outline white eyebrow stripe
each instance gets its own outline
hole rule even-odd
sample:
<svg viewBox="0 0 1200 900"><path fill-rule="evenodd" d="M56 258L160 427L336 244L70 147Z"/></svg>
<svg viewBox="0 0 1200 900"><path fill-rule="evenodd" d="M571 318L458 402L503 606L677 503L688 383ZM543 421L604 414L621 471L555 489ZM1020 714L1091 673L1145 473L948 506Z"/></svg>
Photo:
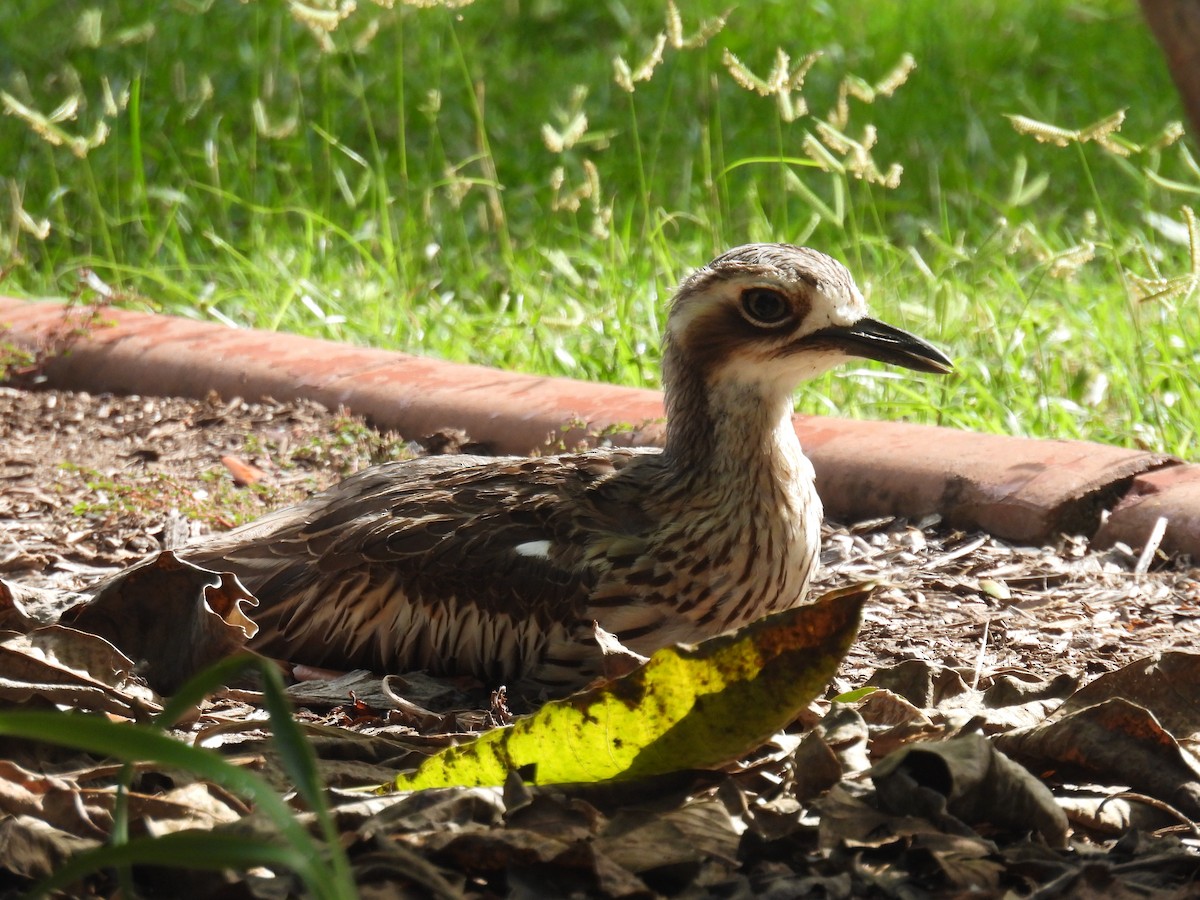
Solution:
<svg viewBox="0 0 1200 900"><path fill-rule="evenodd" d="M551 544L550 540L538 540L521 543L513 548L518 555L527 557L548 558Z"/></svg>

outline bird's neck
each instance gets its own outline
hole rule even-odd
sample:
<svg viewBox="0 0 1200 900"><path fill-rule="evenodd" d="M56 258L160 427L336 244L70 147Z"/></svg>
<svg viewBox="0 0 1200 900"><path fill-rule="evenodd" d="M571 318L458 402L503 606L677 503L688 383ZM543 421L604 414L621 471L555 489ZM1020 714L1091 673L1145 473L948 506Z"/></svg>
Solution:
<svg viewBox="0 0 1200 900"><path fill-rule="evenodd" d="M710 386L700 371L679 365L671 371L667 394L667 434L664 455L675 469L691 478L715 477L725 482L760 481L790 482L798 478L811 479L811 468L803 455L792 424L792 397L788 389L765 390L761 384L726 380Z"/></svg>

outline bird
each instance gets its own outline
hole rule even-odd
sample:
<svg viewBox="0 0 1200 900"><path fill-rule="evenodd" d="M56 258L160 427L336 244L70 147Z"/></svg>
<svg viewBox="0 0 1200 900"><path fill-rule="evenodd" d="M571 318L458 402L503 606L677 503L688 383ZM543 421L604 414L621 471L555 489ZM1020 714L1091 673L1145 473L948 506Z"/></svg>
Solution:
<svg viewBox="0 0 1200 900"><path fill-rule="evenodd" d="M804 602L819 552L822 505L791 419L797 385L855 357L937 374L951 372L952 360L927 341L868 316L866 301L845 266L818 250L778 243L753 243L733 248L686 276L668 309L661 359L666 424L663 448L604 447L583 452L529 457L431 456L371 466L297 504L179 551L192 564L234 574L259 601L252 649L289 661L343 668L472 676L515 697L548 698L567 694L599 676L603 667L596 624L644 656L667 644L702 640Z"/></svg>

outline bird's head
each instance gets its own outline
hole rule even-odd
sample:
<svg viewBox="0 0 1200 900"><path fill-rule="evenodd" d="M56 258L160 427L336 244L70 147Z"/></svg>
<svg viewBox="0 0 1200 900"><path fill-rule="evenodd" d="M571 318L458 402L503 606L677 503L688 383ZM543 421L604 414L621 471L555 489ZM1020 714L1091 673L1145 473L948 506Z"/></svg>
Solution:
<svg viewBox="0 0 1200 900"><path fill-rule="evenodd" d="M852 357L871 359L923 372L946 373L953 369L949 358L923 339L869 317L864 299L847 269L833 258L814 250L782 244L748 244L728 251L688 277L679 288L668 316L663 376L669 388L683 370L703 376L708 385L735 385L762 394L789 395L800 381L817 376Z"/></svg>

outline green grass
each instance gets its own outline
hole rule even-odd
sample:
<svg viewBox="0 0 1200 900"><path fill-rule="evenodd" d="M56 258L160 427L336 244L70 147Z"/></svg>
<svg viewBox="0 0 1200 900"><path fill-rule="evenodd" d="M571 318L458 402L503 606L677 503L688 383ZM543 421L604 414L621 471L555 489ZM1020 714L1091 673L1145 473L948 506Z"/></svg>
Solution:
<svg viewBox="0 0 1200 900"><path fill-rule="evenodd" d="M49 743L150 768L189 772L251 801L266 825L256 833L197 828L156 835L129 836L128 791L133 771L128 764L121 773L114 811L114 823L108 843L92 850L77 852L27 895L33 897L51 896L98 870L114 869L120 881L122 895L137 896L132 875L133 865L199 869L249 869L262 866L293 871L301 880L308 896L325 900L345 900L357 896L349 863L340 841L311 745L293 716L282 678L274 663L248 653L227 657L194 676L177 691L150 725L111 721L104 717L60 710L0 711L0 735ZM281 774L314 817L318 841L296 817L297 810L275 791L261 775L225 760L218 752L187 743L168 731L192 712L198 702L245 671L254 671L260 678Z"/></svg>
<svg viewBox="0 0 1200 900"><path fill-rule="evenodd" d="M519 369L636 384L654 384L663 305L682 274L727 246L755 238L809 243L840 257L856 272L877 313L949 347L960 372L947 380L902 378L878 368L833 375L798 396L801 410L928 422L1006 433L1094 439L1191 455L1199 419L1196 255L1157 222L1184 223L1181 205L1198 203L1200 171L1182 144L1155 145L1180 108L1160 57L1131 0L758 2L733 9L724 29L697 48L667 48L651 75L628 93L613 80L615 56L637 70L668 21L665 5L532 3L423 9L365 3L330 32L301 22L286 2L180 2L168 8L32 0L0 7L0 83L11 99L0 122L2 289L32 296L71 296L90 269L85 298L100 288L128 304ZM841 87L878 84L908 52L918 67L891 96L848 100L847 136L875 127L874 163L905 169L897 188L854 177L839 151L805 152L836 108ZM809 52L821 51L802 88L809 113L789 122L778 99L739 86L722 60L726 48L761 78L775 62L778 43L795 65ZM1122 131L1111 141L1055 146L1014 130L1008 114L1077 129L1128 108ZM683 10L683 37L725 7L705 0ZM542 138L545 124L577 140L553 151ZM1135 279L1179 278L1162 297Z"/></svg>

